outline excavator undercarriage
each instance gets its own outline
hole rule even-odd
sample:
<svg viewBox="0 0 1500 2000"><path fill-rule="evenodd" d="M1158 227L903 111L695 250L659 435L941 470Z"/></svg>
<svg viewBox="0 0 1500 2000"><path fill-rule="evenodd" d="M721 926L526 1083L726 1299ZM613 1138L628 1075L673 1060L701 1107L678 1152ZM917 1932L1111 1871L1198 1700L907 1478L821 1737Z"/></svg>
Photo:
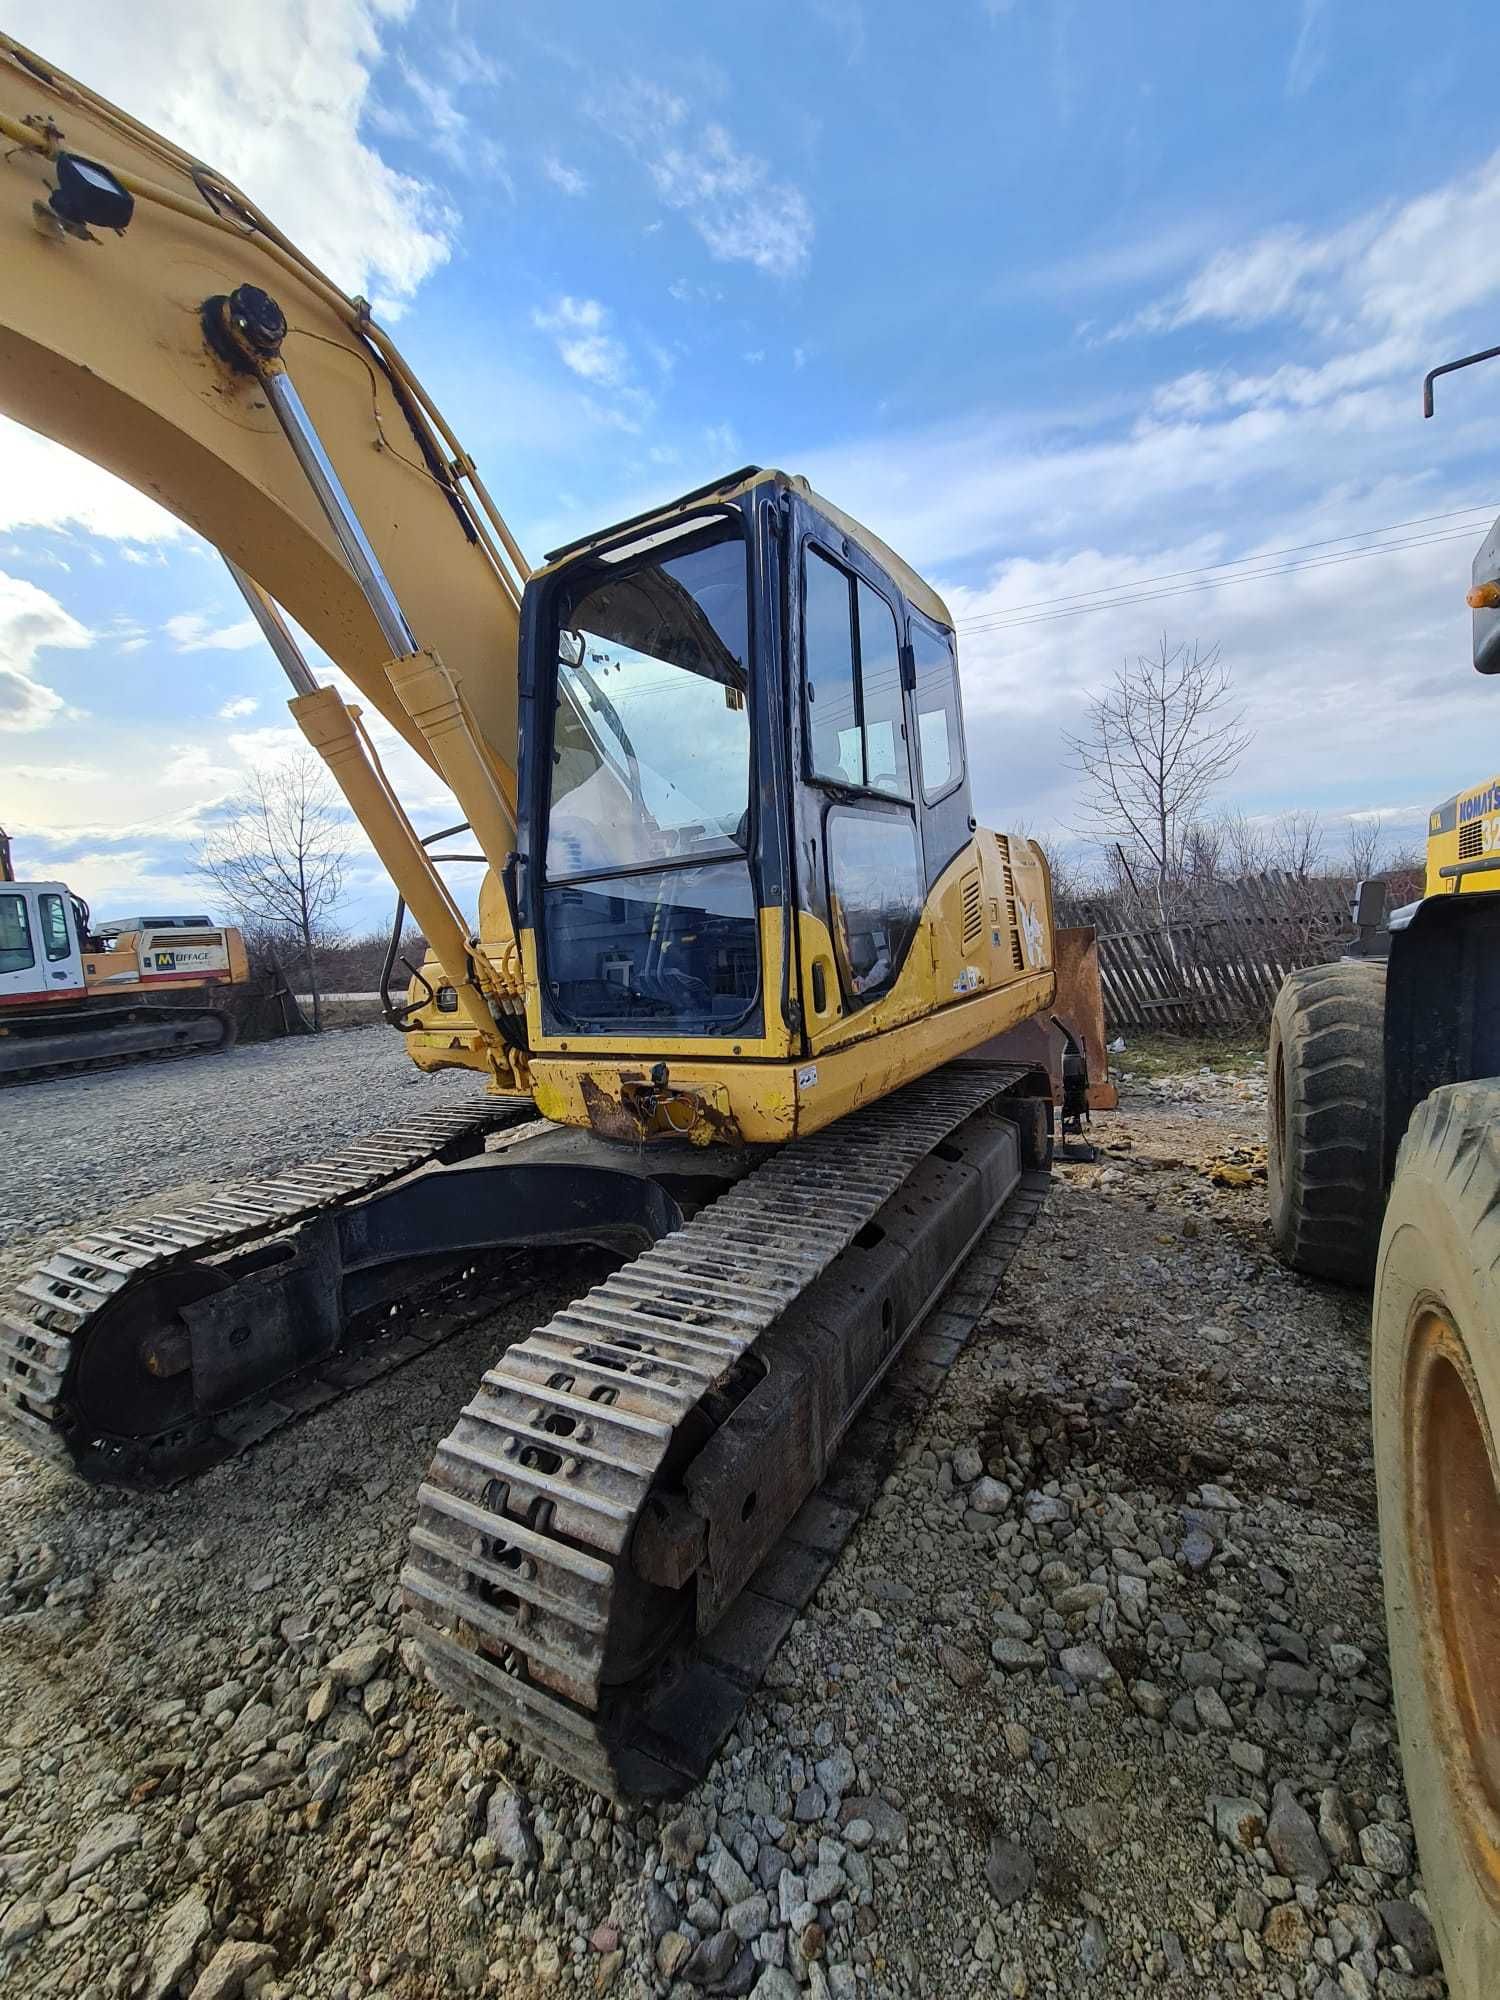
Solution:
<svg viewBox="0 0 1500 2000"><path fill-rule="evenodd" d="M587 1241L627 1259L612 1275L499 1355L428 1469L402 1581L410 1631L434 1682L544 1756L609 1794L669 1794L699 1776L860 1511L850 1467L818 1497L851 1425L977 1244L963 1287L922 1343L927 1371L950 1360L1045 1196L1050 1120L1042 1074L1021 1064L955 1064L768 1158L683 1145L625 1155L590 1134L526 1122L514 1108L426 1113L319 1164L82 1234L21 1280L0 1315L0 1426L32 1450L113 1485L168 1485L236 1455L286 1423L399 1366L517 1295L525 1249Z"/></svg>

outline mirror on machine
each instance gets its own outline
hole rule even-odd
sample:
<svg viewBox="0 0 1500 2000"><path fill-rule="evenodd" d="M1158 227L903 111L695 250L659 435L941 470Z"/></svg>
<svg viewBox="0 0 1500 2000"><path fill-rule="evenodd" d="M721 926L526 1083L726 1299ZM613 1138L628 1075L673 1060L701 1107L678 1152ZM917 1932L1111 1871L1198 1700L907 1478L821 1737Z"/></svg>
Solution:
<svg viewBox="0 0 1500 2000"><path fill-rule="evenodd" d="M1500 519L1497 519L1475 556L1468 600L1473 612L1473 655L1476 671L1487 674L1500 673Z"/></svg>

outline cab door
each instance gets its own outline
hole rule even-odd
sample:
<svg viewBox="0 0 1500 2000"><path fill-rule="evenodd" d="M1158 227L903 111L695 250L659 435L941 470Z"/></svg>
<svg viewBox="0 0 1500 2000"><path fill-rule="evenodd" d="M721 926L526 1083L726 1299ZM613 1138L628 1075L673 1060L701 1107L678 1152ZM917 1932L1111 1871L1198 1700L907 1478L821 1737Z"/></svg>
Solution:
<svg viewBox="0 0 1500 2000"><path fill-rule="evenodd" d="M75 999L82 996L85 986L80 945L70 897L62 884L0 885L0 1005L54 998Z"/></svg>
<svg viewBox="0 0 1500 2000"><path fill-rule="evenodd" d="M906 698L909 659L902 640L903 600L883 573L814 509L796 503L790 584L794 612L791 662L801 698L794 705L797 734L795 808L801 985L807 1052L859 1037L858 1018L890 993L914 950L921 950L925 871Z"/></svg>

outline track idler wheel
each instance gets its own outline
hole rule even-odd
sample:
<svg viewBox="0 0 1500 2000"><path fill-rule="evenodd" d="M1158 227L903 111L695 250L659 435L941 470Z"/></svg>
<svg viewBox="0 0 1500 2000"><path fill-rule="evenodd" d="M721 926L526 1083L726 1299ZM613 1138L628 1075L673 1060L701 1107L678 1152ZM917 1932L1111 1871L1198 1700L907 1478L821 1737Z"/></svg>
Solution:
<svg viewBox="0 0 1500 2000"><path fill-rule="evenodd" d="M71 1398L80 1427L92 1439L141 1442L179 1430L197 1416L191 1361L191 1337L179 1310L227 1287L228 1278L210 1267L189 1265L166 1271L127 1288L104 1308L89 1330L72 1375Z"/></svg>

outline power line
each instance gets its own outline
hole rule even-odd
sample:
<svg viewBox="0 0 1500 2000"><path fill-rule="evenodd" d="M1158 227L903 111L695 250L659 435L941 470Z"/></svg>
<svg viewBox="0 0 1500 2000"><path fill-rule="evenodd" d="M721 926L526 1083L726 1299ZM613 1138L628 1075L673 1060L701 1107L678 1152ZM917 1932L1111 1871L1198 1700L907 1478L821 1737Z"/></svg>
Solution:
<svg viewBox="0 0 1500 2000"><path fill-rule="evenodd" d="M1473 529L1422 538L1414 538L1382 544L1375 548L1354 551L1223 577L1207 577L1200 581L1132 595L1125 595L1018 618L1001 618L966 629L972 634L1006 630L1066 618L1097 610L1113 610L1250 581L1311 571L1408 549L1471 541Z"/></svg>
<svg viewBox="0 0 1500 2000"><path fill-rule="evenodd" d="M1305 561L1255 569L1243 569L1234 575L1216 576L1206 573L1197 581L1157 590L1138 590L1131 584L1115 586L1115 595L1081 594L1077 602L1064 599L1038 601L1059 604L1062 608L1038 611L1021 605L958 625L959 632L974 635L1042 623L1099 610L1112 610L1250 581L1315 570L1411 549L1469 541L1476 530L1465 528L1427 536L1411 537Z"/></svg>
<svg viewBox="0 0 1500 2000"><path fill-rule="evenodd" d="M1127 585L1104 586L1092 591L1064 593L1052 598L1024 602L995 615L1032 611L1054 604L1073 603L1085 598L1112 593L1117 589L1136 588L1258 563L1265 563L1323 548L1332 548L1343 542L1361 540L1371 536L1402 533L1410 529L1435 522L1478 514L1490 516L1492 509L1477 503L1470 506L1302 544L1260 552L1250 556L1214 564L1193 566L1181 570L1133 580Z"/></svg>

